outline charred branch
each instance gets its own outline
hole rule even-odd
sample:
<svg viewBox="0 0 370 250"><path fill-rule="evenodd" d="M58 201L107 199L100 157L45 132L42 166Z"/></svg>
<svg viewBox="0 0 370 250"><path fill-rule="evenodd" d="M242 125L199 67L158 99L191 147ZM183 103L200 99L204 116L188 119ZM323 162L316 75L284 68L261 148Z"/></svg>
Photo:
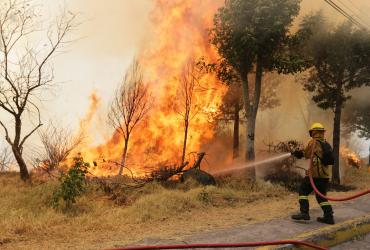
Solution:
<svg viewBox="0 0 370 250"><path fill-rule="evenodd" d="M178 166L163 166L159 168L156 170L152 171L147 179L148 182L153 181L165 182L171 178L184 172L184 168L189 164L189 162L185 162Z"/></svg>

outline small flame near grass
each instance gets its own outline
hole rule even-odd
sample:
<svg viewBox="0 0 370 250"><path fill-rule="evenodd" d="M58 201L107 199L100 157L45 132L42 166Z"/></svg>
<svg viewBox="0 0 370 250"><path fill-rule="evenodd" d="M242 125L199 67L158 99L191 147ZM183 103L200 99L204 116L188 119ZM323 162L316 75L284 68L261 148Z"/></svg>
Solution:
<svg viewBox="0 0 370 250"><path fill-rule="evenodd" d="M346 147L341 147L340 151L340 155L345 161L347 166L350 167L360 168L362 164L362 162L358 154L353 151L350 149Z"/></svg>

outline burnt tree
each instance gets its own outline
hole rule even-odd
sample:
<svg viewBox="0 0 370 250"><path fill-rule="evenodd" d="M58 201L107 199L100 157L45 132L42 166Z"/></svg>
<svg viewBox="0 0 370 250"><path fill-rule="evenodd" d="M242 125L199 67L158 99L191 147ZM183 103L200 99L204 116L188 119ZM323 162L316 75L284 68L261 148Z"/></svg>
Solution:
<svg viewBox="0 0 370 250"><path fill-rule="evenodd" d="M185 65L183 69L179 79L180 83L178 91L179 102L176 107L177 111L182 118L183 122L184 130L184 135L182 151L181 158L181 164L185 163L186 150L188 139L189 128L191 120L199 113L200 109L197 104L196 93L200 88L199 82L203 74L199 68L196 64L193 59L189 59Z"/></svg>
<svg viewBox="0 0 370 250"><path fill-rule="evenodd" d="M31 45L34 37L37 34L42 33L38 26L38 16L34 6L27 1L10 0L5 3L1 3L0 16L0 109L3 114L0 120L0 124L5 134L5 139L10 146L20 170L20 176L23 181L29 179L29 174L26 162L23 156L23 151L26 141L42 126L41 117L39 106L42 101L38 97L42 91L47 89L53 83L53 70L50 64L51 58L64 46L71 41L66 39L68 35L76 25L75 20L76 16L69 12L65 12L56 19L46 32L46 42L42 47L38 44ZM26 123L32 127L25 127L25 114L31 114L35 121L31 121Z"/></svg>
<svg viewBox="0 0 370 250"><path fill-rule="evenodd" d="M117 89L113 98L108 115L108 120L111 126L121 133L124 139L124 143L122 153L120 166L118 175L122 175L123 168L126 166L127 155L130 137L137 124L140 123L150 110L151 100L147 84L144 83L142 70L138 61L135 59L127 71L120 85Z"/></svg>

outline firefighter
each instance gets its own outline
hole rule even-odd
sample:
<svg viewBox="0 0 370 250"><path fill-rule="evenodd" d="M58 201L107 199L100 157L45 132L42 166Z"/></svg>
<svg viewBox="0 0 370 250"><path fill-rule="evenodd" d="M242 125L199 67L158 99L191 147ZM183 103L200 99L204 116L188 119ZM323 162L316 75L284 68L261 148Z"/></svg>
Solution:
<svg viewBox="0 0 370 250"><path fill-rule="evenodd" d="M312 162L313 162L312 169L312 174L315 185L322 194L326 195L329 183L330 174L329 172L331 168L327 163L333 164L334 159L326 159L332 157L332 150L330 145L326 141L324 137L325 133L325 127L320 123L313 123L310 129L309 133L312 139L308 143L308 144L304 150L298 150L292 153L296 157L310 159L313 148L314 146L314 152ZM308 195L313 192L308 175L308 171L306 171L306 175L303 180L299 190L299 197L300 213L292 215L292 219L297 220L310 220ZM334 220L332 207L328 201L316 194L316 199L323 211L324 215L323 217L318 217L316 221L323 223L330 224L334 224Z"/></svg>

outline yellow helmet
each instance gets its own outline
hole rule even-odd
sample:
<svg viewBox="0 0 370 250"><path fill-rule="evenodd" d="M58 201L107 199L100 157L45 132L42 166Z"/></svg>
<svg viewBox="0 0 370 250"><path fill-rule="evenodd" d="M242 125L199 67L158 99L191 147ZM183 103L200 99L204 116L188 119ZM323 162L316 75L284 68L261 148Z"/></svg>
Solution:
<svg viewBox="0 0 370 250"><path fill-rule="evenodd" d="M309 131L310 137L312 132L313 131L326 131L324 127L321 123L313 123Z"/></svg>

